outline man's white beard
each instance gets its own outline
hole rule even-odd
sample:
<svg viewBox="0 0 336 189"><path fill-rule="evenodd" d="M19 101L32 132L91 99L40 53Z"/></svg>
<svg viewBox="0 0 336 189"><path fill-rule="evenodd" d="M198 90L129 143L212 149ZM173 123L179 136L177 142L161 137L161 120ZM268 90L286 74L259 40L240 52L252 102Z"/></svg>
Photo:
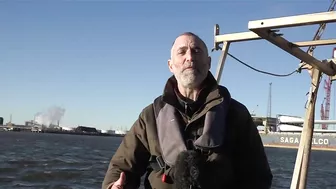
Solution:
<svg viewBox="0 0 336 189"><path fill-rule="evenodd" d="M203 81L206 77L206 73L202 73L197 71L198 70L186 70L186 71L179 73L178 77L177 75L177 79L179 83L179 84L185 88L189 88L193 89L199 87L199 86Z"/></svg>

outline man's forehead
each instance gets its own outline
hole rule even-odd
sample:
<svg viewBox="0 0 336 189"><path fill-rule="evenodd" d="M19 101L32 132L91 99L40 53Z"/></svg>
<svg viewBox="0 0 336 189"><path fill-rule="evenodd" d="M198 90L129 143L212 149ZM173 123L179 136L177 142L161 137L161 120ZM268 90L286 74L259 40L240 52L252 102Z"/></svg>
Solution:
<svg viewBox="0 0 336 189"><path fill-rule="evenodd" d="M202 41L198 38L194 36L187 35L183 35L178 37L177 37L173 45L175 49L178 49L184 47L190 46L202 48L205 48L203 44L202 46Z"/></svg>

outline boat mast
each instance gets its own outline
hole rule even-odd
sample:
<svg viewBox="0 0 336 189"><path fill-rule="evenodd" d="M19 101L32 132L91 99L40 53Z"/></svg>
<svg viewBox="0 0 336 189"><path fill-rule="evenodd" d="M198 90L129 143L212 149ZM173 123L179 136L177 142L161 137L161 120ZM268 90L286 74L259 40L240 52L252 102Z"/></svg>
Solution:
<svg viewBox="0 0 336 189"><path fill-rule="evenodd" d="M216 23L214 30L214 46L213 50L221 50L222 52L217 69L216 78L218 83L219 83L229 48L231 43L236 42L255 40L263 39L268 41L272 44L292 55L311 67L308 71L311 78L310 84L311 83L308 101L308 105L305 114L304 126L302 131L294 170L291 185L291 189L305 189L306 185L312 141L314 126L316 98L318 94L318 90L322 73L332 76L336 81L336 60L332 59L318 60L310 54L302 50L301 47L317 46L324 45L336 45L336 39L320 40L297 42L292 42L283 37L283 34L279 34L279 29L284 28L294 27L336 22L336 11L332 12L324 12L318 13L284 17L249 21L248 26L249 32L243 32L220 35L219 32L219 25ZM299 69L304 69L302 64ZM223 43L222 47L218 46Z"/></svg>

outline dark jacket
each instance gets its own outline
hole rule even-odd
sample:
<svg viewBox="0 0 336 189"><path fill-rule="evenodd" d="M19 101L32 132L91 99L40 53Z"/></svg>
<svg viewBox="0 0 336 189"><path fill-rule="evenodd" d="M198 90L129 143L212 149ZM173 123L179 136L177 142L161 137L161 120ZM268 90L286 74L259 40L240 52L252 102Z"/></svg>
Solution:
<svg viewBox="0 0 336 189"><path fill-rule="evenodd" d="M102 185L102 189L107 189L108 186L119 178L120 172L124 171L126 174L126 188L134 189L139 187L141 177L147 172L148 179L148 183L152 188L161 189L170 189L174 188L172 183L165 183L161 180L164 170L151 170L149 160L153 157L163 156L164 149L160 146L163 137L158 134L159 125L157 121L157 112L168 105L176 109L179 127L182 127L181 134L184 141L190 141L190 138L194 142L201 136L204 128L204 123L208 112L218 107L222 102L230 102L224 107L227 107L225 122L213 135L217 135L217 139L208 140L209 145L214 144L207 153L208 167L208 178L209 188L215 189L220 188L243 189L270 189L272 181L272 175L260 136L249 112L245 106L232 98L226 88L218 85L210 71L207 78L204 82L204 88L199 95L198 103L183 106L185 100L177 95L175 90L176 84L176 79L172 76L166 84L163 95L157 98L155 103L149 105L143 109L136 121L124 138L118 149L112 158L107 171ZM166 132L166 138L171 136L171 142L176 142L176 134L171 134L168 128ZM186 148L190 149L190 145L186 142ZM198 146L206 145L201 142ZM168 125L169 120L165 120Z"/></svg>

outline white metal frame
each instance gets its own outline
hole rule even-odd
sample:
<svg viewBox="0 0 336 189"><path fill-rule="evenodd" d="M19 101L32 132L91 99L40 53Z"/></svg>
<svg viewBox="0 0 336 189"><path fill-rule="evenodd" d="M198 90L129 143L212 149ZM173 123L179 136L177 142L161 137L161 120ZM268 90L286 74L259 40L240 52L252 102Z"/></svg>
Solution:
<svg viewBox="0 0 336 189"><path fill-rule="evenodd" d="M307 52L303 51L300 47L330 45L336 44L336 39L319 40L313 41L291 42L285 39L282 35L277 33L279 29L284 28L294 27L326 23L336 23L336 12L334 11L316 13L283 17L250 21L248 25L249 32L243 32L220 35L219 32L219 25L216 23L214 30L214 50L220 50L222 51L217 68L216 77L218 84L220 80L230 44L234 42L239 42L264 39L302 61L304 66L305 65L311 66L311 84L310 93L308 101L308 106L306 111L303 129L297 156L291 184L291 189L305 189L311 149L311 145L314 126L314 116L316 100L321 76L322 73L336 77L336 65L333 59L318 60ZM218 46L223 43L222 47Z"/></svg>

